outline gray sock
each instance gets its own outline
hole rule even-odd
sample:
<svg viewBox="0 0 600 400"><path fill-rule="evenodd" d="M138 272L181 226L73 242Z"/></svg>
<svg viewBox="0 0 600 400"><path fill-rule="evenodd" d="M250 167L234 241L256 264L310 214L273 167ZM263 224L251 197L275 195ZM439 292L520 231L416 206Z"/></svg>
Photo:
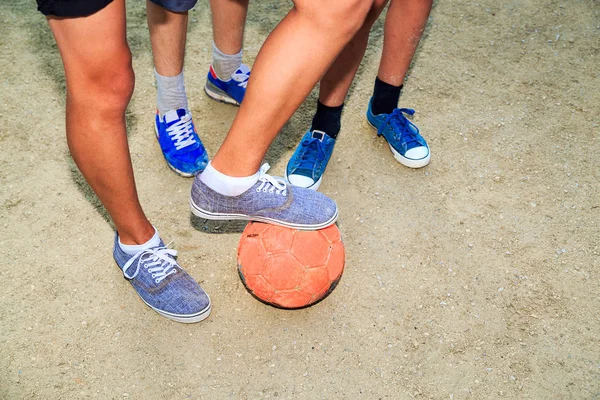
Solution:
<svg viewBox="0 0 600 400"><path fill-rule="evenodd" d="M226 81L231 79L231 77L235 72L242 64L242 49L238 54L229 55L222 52L217 48L213 41L212 64L213 68L219 79Z"/></svg>
<svg viewBox="0 0 600 400"><path fill-rule="evenodd" d="M179 75L171 77L167 77L160 75L155 69L154 72L157 84L157 106L161 119L167 112L181 108L188 109L188 105L184 82L183 70Z"/></svg>

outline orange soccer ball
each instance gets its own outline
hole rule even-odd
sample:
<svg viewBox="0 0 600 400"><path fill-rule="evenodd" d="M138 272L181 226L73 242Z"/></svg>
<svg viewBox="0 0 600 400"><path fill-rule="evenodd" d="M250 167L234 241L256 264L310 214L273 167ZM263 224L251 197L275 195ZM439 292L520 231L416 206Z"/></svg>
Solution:
<svg viewBox="0 0 600 400"><path fill-rule="evenodd" d="M239 275L247 289L258 299L273 306L292 309L306 307L326 297L336 286L343 272L345 260L345 252L339 229L334 225L315 231L306 231L251 221L246 227L239 242L237 259Z"/></svg>

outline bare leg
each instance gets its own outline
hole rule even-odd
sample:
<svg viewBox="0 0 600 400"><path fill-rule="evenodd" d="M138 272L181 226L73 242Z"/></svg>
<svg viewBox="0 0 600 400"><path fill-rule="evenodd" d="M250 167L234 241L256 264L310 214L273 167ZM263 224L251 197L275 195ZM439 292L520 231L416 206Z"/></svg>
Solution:
<svg viewBox="0 0 600 400"><path fill-rule="evenodd" d="M288 120L347 43L361 27L372 4L372 0L339 0L324 2L313 0L297 0L294 7L271 34L264 44L255 62L243 103L222 146L212 161L214 168L226 175L237 177L248 176L256 173L269 146L284 124Z"/></svg>
<svg viewBox="0 0 600 400"><path fill-rule="evenodd" d="M90 16L79 18L48 18L50 27L54 35L63 60L67 85L66 124L68 144L73 158L84 176L112 217L123 244L141 244L146 242L156 233L142 211L137 195L126 135L124 114L134 88L134 75L131 63L131 55L126 41L125 0L116 0L100 11Z"/></svg>
<svg viewBox="0 0 600 400"><path fill-rule="evenodd" d="M387 3L388 0L377 0L373 5L363 25L351 41L346 46L342 52L321 80L320 84L319 101L326 106L333 107L339 106L343 104L356 73L364 56L368 43L369 34L372 26L379 16Z"/></svg>
<svg viewBox="0 0 600 400"><path fill-rule="evenodd" d="M378 74L379 79L391 85L398 86L402 85L411 62L421 37L431 9L432 4L432 0L392 0L386 18L384 30L384 40L382 57L380 63Z"/></svg>
<svg viewBox="0 0 600 400"><path fill-rule="evenodd" d="M183 69L188 19L188 13L184 12L178 13L170 11L149 1L146 2L147 12L147 21L150 33L154 63L156 71L163 76L175 76L180 74Z"/></svg>
<svg viewBox="0 0 600 400"><path fill-rule="evenodd" d="M238 53L242 50L244 30L249 0L210 0L213 28L213 36L215 44L219 50L226 54L234 54Z"/></svg>

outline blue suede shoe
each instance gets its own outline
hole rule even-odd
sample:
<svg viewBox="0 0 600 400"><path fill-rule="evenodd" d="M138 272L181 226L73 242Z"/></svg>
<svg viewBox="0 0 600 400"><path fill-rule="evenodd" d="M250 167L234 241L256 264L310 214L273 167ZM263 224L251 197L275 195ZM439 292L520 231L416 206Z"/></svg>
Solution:
<svg viewBox="0 0 600 400"><path fill-rule="evenodd" d="M286 172L286 178L290 184L314 190L318 189L322 181L322 176L331 157L335 144L335 140L328 136L325 132L316 130L312 131L308 131L303 137L287 165Z"/></svg>
<svg viewBox="0 0 600 400"><path fill-rule="evenodd" d="M175 260L176 251L166 247L162 241L159 246L140 252L133 256L122 251L118 242L118 233L115 237L113 255L116 262L123 272L124 276L131 284L137 293L146 304L161 315L175 321L185 323L193 323L201 321L209 316L211 309L211 303L208 296L193 278L184 271Z"/></svg>
<svg viewBox="0 0 600 400"><path fill-rule="evenodd" d="M209 97L218 101L239 106L242 101L246 91L247 84L250 74L250 68L243 63L238 70L232 75L231 79L224 81L219 79L211 64L210 68L205 86L205 91Z"/></svg>
<svg viewBox="0 0 600 400"><path fill-rule="evenodd" d="M430 150L425 140L419 133L419 129L410 121L404 115L414 115L415 110L404 108L396 108L391 114L380 114L374 115L372 112L372 99L370 100L367 112L367 120L372 127L377 130L378 136L383 136L387 141L389 146L397 161L406 166L412 168L420 168L426 166L430 161Z"/></svg>
<svg viewBox="0 0 600 400"><path fill-rule="evenodd" d="M190 111L183 109L168 111L161 120L158 112L155 119L155 127L156 135L164 157L170 168L180 175L186 177L192 177L205 169L208 162L208 155L195 129Z"/></svg>
<svg viewBox="0 0 600 400"><path fill-rule="evenodd" d="M287 185L281 178L276 178L266 174L270 165L264 164L261 168L258 182L245 192L238 196L224 196L212 190L201 181L199 175L195 178L192 188L190 203L192 213L201 218L213 220L248 220L264 222L298 229L315 230L324 228L334 223L338 216L338 209L335 202L323 194L307 189Z"/></svg>

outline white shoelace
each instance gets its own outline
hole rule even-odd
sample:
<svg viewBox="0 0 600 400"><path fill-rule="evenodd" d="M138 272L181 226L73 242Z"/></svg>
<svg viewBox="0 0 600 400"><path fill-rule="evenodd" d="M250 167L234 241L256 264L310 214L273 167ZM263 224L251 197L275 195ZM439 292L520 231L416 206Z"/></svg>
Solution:
<svg viewBox="0 0 600 400"><path fill-rule="evenodd" d="M270 167L270 166L267 162L261 166L259 173L259 180L262 184L256 189L257 193L261 191L265 193L278 194L285 196L287 195L287 187L285 182L282 178L277 178L267 174L266 173Z"/></svg>
<svg viewBox="0 0 600 400"><path fill-rule="evenodd" d="M166 129L172 141L174 141L176 150L179 150L188 146L196 143L194 136L193 125L191 115L188 113L181 117L180 121L172 125Z"/></svg>
<svg viewBox="0 0 600 400"><path fill-rule="evenodd" d="M150 273L152 274L152 277L157 285L169 275L177 273L177 269L178 265L172 257L176 256L177 251L172 249L168 249L167 246L142 250L135 255L123 266L123 274L128 279L132 279L136 277L140 270L140 264L144 263L143 267ZM129 269L137 259L137 262L133 274L127 274Z"/></svg>

